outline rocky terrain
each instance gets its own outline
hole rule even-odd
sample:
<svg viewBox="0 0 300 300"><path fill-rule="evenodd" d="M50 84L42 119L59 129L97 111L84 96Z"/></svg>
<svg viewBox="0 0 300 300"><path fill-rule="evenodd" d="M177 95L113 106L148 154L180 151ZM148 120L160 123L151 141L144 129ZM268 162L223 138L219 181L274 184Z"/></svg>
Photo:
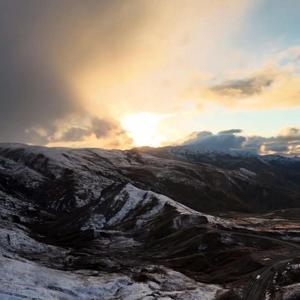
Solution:
<svg viewBox="0 0 300 300"><path fill-rule="evenodd" d="M295 158L246 156L212 153L190 153L179 147L133 149L128 151L92 149L77 149L37 147L18 144L0 144L0 299L221 299L300 299L300 161Z"/></svg>

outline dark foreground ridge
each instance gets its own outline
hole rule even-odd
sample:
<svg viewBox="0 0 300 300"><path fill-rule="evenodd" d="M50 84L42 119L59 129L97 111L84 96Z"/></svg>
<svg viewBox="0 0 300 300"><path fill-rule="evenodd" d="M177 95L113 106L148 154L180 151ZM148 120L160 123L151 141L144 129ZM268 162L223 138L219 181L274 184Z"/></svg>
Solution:
<svg viewBox="0 0 300 300"><path fill-rule="evenodd" d="M0 299L215 299L300 299L300 160L278 157L243 157L212 153L208 154L190 154L175 148L153 149L137 149L128 151L89 149L46 148L13 144L0 144Z"/></svg>

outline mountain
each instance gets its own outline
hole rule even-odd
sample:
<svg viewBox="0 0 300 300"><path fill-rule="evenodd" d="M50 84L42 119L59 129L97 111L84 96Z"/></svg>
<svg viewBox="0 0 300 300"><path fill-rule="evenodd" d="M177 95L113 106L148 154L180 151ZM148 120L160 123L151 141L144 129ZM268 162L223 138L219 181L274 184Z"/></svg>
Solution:
<svg viewBox="0 0 300 300"><path fill-rule="evenodd" d="M0 287L0 299L228 299L264 299L268 296L278 299L295 299L300 296L300 253L300 227L299 222L300 200L300 168L298 159L290 159L252 156L248 157L214 153L206 154L190 154L177 147L132 149L127 151L94 149L49 148L16 144L0 144Z"/></svg>
<svg viewBox="0 0 300 300"><path fill-rule="evenodd" d="M196 210L215 213L234 210L244 212L262 212L289 207L299 207L300 191L300 160L296 158L288 158L277 156L240 155L216 152L209 152L203 153L187 151L185 147L168 147L156 149L150 148L137 150L140 156L143 152L143 163L136 169L144 171L131 171L130 175L135 181L143 184L142 186L164 194ZM154 157L149 159L149 153ZM154 184L155 179L160 179Z"/></svg>

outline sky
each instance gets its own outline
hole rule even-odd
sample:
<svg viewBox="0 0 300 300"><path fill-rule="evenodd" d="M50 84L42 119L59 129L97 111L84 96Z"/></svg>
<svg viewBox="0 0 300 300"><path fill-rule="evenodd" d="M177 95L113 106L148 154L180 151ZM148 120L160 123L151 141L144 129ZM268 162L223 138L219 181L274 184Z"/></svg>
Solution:
<svg viewBox="0 0 300 300"><path fill-rule="evenodd" d="M260 137L259 150L272 153L279 149L293 153L300 153L300 2L296 0L133 0L72 0L21 1L15 0L0 0L0 142L16 142L52 146L120 148L125 149L137 146L161 146L179 143L192 134L210 132L212 136L218 136L219 132L228 131L235 136L242 136L246 139Z"/></svg>

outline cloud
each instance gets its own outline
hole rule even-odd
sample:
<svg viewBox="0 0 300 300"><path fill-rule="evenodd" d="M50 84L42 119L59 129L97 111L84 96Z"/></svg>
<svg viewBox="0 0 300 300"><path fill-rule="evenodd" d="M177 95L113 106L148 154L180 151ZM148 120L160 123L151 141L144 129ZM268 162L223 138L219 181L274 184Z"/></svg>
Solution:
<svg viewBox="0 0 300 300"><path fill-rule="evenodd" d="M219 134L214 134L208 131L200 132L193 137L192 139L188 139L184 144L195 149L203 151L218 151L225 152L237 149L240 149L243 143L247 139L244 137L235 135L235 133L242 132L238 129L234 129L232 130L228 130L217 133Z"/></svg>
<svg viewBox="0 0 300 300"><path fill-rule="evenodd" d="M247 136L245 141L242 146L242 147L240 148L253 153L259 153L263 152L261 148L262 148L262 146L267 140L267 138L266 137L258 136Z"/></svg>
<svg viewBox="0 0 300 300"><path fill-rule="evenodd" d="M248 97L262 93L263 90L268 87L273 83L274 79L270 75L269 77L262 75L252 75L252 77L241 79L226 81L218 85L216 85L210 88L211 91L222 96L235 97L243 98Z"/></svg>
<svg viewBox="0 0 300 300"><path fill-rule="evenodd" d="M91 134L91 133L89 129L85 129L76 127L72 127L63 133L59 140L59 141L72 142L76 141L80 141L85 140L83 139Z"/></svg>
<svg viewBox="0 0 300 300"><path fill-rule="evenodd" d="M240 133L243 131L240 129L232 129L228 130L224 130L219 132L218 135L224 135L228 134L231 135Z"/></svg>
<svg viewBox="0 0 300 300"><path fill-rule="evenodd" d="M275 54L266 61L261 64L258 68L246 71L237 70L228 75L221 78L216 77L212 80L198 82L198 89L193 82L186 90L186 97L193 97L200 107L206 103L215 103L230 108L258 110L273 108L287 108L300 106L300 75L299 56L300 50L297 48L292 48Z"/></svg>
<svg viewBox="0 0 300 300"><path fill-rule="evenodd" d="M126 132L121 128L120 124L115 121L108 119L102 119L98 117L89 117L82 123L82 127L74 126L70 126L70 124L74 123L74 120L68 120L64 123L59 123L54 130L46 130L42 128L32 128L29 133L35 140L38 144L46 144L52 146L60 146L67 145L75 147L88 144L90 141L98 146L100 142L101 144L107 147L116 147L121 148L133 146L132 140L128 136ZM76 117L75 119L75 125L76 123Z"/></svg>
<svg viewBox="0 0 300 300"><path fill-rule="evenodd" d="M102 139L110 136L113 131L116 132L123 133L119 125L108 120L97 118L99 117L95 117L90 120L90 124L84 128L72 127L63 132L58 138L53 137L49 136L49 142L54 142L58 141L63 142L70 142L81 141L90 136L94 134L97 139Z"/></svg>
<svg viewBox="0 0 300 300"><path fill-rule="evenodd" d="M272 143L265 143L261 146L262 148L262 152L271 153L284 153L288 152L289 148L287 144L275 142L270 142Z"/></svg>
<svg viewBox="0 0 300 300"><path fill-rule="evenodd" d="M281 131L278 136L274 138L269 138L270 142L263 144L266 146L265 151L274 152L278 152L287 153L293 155L300 155L300 128L292 127L291 128L287 128Z"/></svg>
<svg viewBox="0 0 300 300"><path fill-rule="evenodd" d="M286 128L281 131L277 136L269 137L252 136L248 137L246 141L243 145L243 149L248 151L252 151L263 154L279 154L300 155L300 129L293 127L291 128Z"/></svg>
<svg viewBox="0 0 300 300"><path fill-rule="evenodd" d="M183 144L194 150L206 152L207 151L226 152L239 151L243 151L260 154L269 154L292 155L300 155L300 128L286 128L280 132L277 136L272 137L252 136L244 136L239 134L243 131L239 129L235 129L222 131L216 134L207 131L195 133L192 134Z"/></svg>
<svg viewBox="0 0 300 300"><path fill-rule="evenodd" d="M300 139L300 128L290 127L292 128L288 128L284 129L280 132L280 136L281 138L294 139Z"/></svg>
<svg viewBox="0 0 300 300"><path fill-rule="evenodd" d="M98 118L93 118L91 124L91 129L90 127L91 132L95 134L95 135L98 139L104 137L108 135L111 130L117 128L117 125L116 125L111 122L107 122L109 121Z"/></svg>

